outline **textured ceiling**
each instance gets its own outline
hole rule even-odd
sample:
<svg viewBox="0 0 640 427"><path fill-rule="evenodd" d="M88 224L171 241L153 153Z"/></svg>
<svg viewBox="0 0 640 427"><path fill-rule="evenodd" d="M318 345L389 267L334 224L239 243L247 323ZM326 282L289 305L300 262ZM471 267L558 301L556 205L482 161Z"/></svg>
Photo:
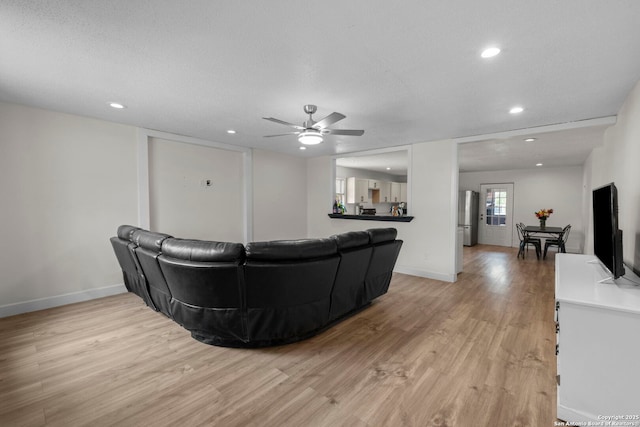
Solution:
<svg viewBox="0 0 640 427"><path fill-rule="evenodd" d="M535 168L538 164L544 167L554 167L581 166L595 147L602 145L604 132L607 126L603 125L595 125L587 127L564 130L527 133L460 144L458 153L460 172L469 172L488 171ZM535 138L534 142L525 140L529 138Z"/></svg>
<svg viewBox="0 0 640 427"><path fill-rule="evenodd" d="M640 0L442 1L413 0L400 2L378 1L246 1L68 0L64 1L2 0L0 4L0 100L18 103L211 140L305 156L325 155L442 139L494 133L615 115L640 75ZM328 136L323 144L301 151L294 136L264 139L263 135L286 132L288 128L262 119L270 116L301 125L306 118L302 106L309 103L318 105L317 120L336 110L348 116L334 127L366 130L362 137ZM501 55L487 60L480 58L480 51L491 44L502 47ZM521 115L510 115L507 110L518 103L526 109ZM115 100L128 106L123 110L112 110L107 104ZM235 135L226 134L226 129L236 129Z"/></svg>

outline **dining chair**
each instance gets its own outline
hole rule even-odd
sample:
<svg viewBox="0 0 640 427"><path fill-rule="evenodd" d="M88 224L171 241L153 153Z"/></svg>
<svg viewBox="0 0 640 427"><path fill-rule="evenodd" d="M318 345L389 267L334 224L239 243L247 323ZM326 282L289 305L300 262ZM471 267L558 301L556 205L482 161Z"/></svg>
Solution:
<svg viewBox="0 0 640 427"><path fill-rule="evenodd" d="M516 227L520 241L519 247L518 258L521 254L524 260L525 254L525 248L527 252L529 244L535 247L537 259L540 259L541 251L541 241L539 238L531 237L528 233L524 231L525 225L522 223L516 223Z"/></svg>
<svg viewBox="0 0 640 427"><path fill-rule="evenodd" d="M562 232L557 239L546 239L544 248L544 252L543 259L546 259L547 251L549 247L554 246L558 246L558 252L566 253L566 244L571 228L570 224L563 228Z"/></svg>

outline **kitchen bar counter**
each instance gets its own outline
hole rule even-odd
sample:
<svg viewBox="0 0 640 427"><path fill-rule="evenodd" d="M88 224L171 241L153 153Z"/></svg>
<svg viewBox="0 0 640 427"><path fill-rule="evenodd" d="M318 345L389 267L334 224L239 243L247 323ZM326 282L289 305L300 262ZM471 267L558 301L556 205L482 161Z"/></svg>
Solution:
<svg viewBox="0 0 640 427"><path fill-rule="evenodd" d="M405 222L409 222L413 220L414 216L401 216L379 215L363 215L341 214L333 214L331 213L327 215L331 218L335 219L358 220L382 221Z"/></svg>

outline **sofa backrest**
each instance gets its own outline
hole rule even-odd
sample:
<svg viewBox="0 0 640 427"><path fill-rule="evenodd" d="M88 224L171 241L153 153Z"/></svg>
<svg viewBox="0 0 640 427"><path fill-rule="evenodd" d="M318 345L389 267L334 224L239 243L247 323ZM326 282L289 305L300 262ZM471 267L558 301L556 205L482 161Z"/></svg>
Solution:
<svg viewBox="0 0 640 427"><path fill-rule="evenodd" d="M338 261L337 247L335 241L328 239L304 239L300 240L287 240L263 242L250 242L246 248L245 279L247 290L247 307L282 306L295 305L324 298L329 295L337 267Z"/></svg>
<svg viewBox="0 0 640 427"><path fill-rule="evenodd" d="M334 320L352 311L356 308L364 306L368 302L365 293L365 277L369 267L373 248L370 242L370 234L365 231L353 231L331 236L331 239L335 240L340 257L340 261L333 288L330 315L330 320Z"/></svg>
<svg viewBox="0 0 640 427"><path fill-rule="evenodd" d="M299 339L306 334L327 324L329 315L331 292L339 260L336 243L331 239L304 239L294 240L248 243L246 250L247 256L244 269L247 308L248 336L250 340L261 341L295 337Z"/></svg>
<svg viewBox="0 0 640 427"><path fill-rule="evenodd" d="M367 229L373 249L370 265L365 280L365 289L368 300L371 300L387 292L395 264L401 247L403 242L402 240L396 240L397 232L396 228L375 228L377 229Z"/></svg>
<svg viewBox="0 0 640 427"><path fill-rule="evenodd" d="M167 234L154 232L143 230L138 230L133 233L132 239L136 246L134 251L137 258L138 262L142 269L149 288L149 294L157 309L168 316L170 316L169 303L171 299L171 295L160 267L157 259L160 253L162 242L171 236Z"/></svg>
<svg viewBox="0 0 640 427"><path fill-rule="evenodd" d="M384 244L391 242L395 240L397 236L397 230L394 228L375 228L366 230L370 237L370 242L375 245Z"/></svg>
<svg viewBox="0 0 640 427"><path fill-rule="evenodd" d="M136 243L133 240L133 234L141 229L137 227L129 225L121 225L118 228L116 237L112 237L110 241L122 271L125 285L127 289L141 297L149 307L156 309L147 290L146 279L142 269L135 254Z"/></svg>
<svg viewBox="0 0 640 427"><path fill-rule="evenodd" d="M169 238L162 242L161 255L157 258L169 289L173 298L181 302L195 306L211 308L221 308L240 307L241 299L239 280L239 269L245 257L243 244L238 243L222 242Z"/></svg>
<svg viewBox="0 0 640 427"><path fill-rule="evenodd" d="M125 285L128 280L126 276L130 275L134 277L138 274L130 247L133 247L132 242L132 234L140 228L128 225L121 225L117 231L117 236L110 239L113 248L117 259L122 270L125 274Z"/></svg>

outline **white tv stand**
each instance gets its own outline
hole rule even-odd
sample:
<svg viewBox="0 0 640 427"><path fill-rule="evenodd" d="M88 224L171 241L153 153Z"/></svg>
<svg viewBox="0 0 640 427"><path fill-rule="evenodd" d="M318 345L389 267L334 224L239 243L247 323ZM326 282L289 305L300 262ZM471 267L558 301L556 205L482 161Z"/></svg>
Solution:
<svg viewBox="0 0 640 427"><path fill-rule="evenodd" d="M592 255L561 254L556 255L555 287L557 344L556 348L558 381L557 394L557 417L565 421L598 422L607 421L606 417L619 416L618 421L635 422L629 425L640 426L640 285L634 285L631 281L640 282L640 278L629 272L630 268L625 268L628 275L613 282L597 283L608 276L599 264L588 263L596 258Z"/></svg>

